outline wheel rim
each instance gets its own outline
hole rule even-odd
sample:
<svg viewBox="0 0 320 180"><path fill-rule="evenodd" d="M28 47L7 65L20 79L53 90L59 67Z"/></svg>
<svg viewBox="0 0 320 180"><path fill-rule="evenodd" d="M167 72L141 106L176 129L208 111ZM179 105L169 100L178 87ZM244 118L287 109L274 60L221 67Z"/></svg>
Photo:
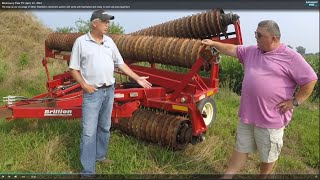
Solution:
<svg viewBox="0 0 320 180"><path fill-rule="evenodd" d="M204 118L203 119L207 127L209 124L210 124L213 118L213 107L211 103L207 103L203 106L202 110L202 114L206 114L207 116Z"/></svg>

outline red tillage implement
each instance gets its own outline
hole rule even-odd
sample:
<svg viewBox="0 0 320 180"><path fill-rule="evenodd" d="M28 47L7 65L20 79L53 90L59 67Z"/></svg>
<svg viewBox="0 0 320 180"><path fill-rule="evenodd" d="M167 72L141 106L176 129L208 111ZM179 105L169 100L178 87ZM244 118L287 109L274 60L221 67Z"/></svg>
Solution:
<svg viewBox="0 0 320 180"><path fill-rule="evenodd" d="M112 114L113 126L128 134L138 137L144 140L156 143L175 149L184 149L188 143L196 143L203 139L203 135L212 124L216 116L216 108L213 96L217 93L218 85L219 53L211 48L201 45L201 40L167 38L132 35L110 35L117 45L126 62L134 72L141 76L149 76L148 81L152 83L153 87L149 89L140 87L116 68L115 96ZM82 34L54 33L45 42L45 56L42 63L47 75L47 92L30 98L18 96L8 96L3 98L7 105L0 107L0 117L9 120L20 118L56 119L61 118L81 118L82 92L81 88L67 71L61 74L50 77L47 62L48 58L70 61L70 50L75 39ZM235 32L220 34L209 38L225 43L236 44L243 44L239 24L237 20L232 22ZM162 70L156 67L159 63L187 67L187 72L183 73L167 70ZM149 67L136 65L140 58L150 63ZM200 70L208 70L208 77L203 77L198 74ZM189 57L188 63L182 62ZM51 48L55 46L59 48Z"/></svg>

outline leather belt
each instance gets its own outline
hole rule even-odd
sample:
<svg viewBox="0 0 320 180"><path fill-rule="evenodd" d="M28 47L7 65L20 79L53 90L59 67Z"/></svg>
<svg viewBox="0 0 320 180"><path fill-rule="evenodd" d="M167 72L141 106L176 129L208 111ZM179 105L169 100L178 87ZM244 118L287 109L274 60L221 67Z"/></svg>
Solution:
<svg viewBox="0 0 320 180"><path fill-rule="evenodd" d="M97 88L97 89L104 88L108 88L112 86L113 85L105 85L104 83L104 85Z"/></svg>

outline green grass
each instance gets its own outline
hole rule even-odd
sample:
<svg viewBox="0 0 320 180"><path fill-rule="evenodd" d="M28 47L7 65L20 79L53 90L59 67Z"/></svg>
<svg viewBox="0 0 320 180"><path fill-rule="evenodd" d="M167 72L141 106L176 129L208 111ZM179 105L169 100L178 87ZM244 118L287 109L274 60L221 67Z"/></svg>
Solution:
<svg viewBox="0 0 320 180"><path fill-rule="evenodd" d="M4 51L2 47L0 45L0 82L1 84L4 80L6 76L7 70L8 68L6 63L4 59Z"/></svg>
<svg viewBox="0 0 320 180"><path fill-rule="evenodd" d="M319 168L319 111L309 111L306 107L302 107L295 110L293 116L293 120L289 125L287 129L288 138L294 139L296 141L290 141L295 144L289 144L291 148L297 150L303 158L305 163L314 168ZM305 131L305 133L298 134L296 133Z"/></svg>
<svg viewBox="0 0 320 180"><path fill-rule="evenodd" d="M217 118L212 128L209 129L206 134L206 140L196 145L189 145L184 151L172 151L154 144L148 143L128 135L124 134L117 130L112 130L108 154L108 158L113 159L116 163L110 166L98 164L96 168L97 173L108 174L118 174L131 177L134 174L211 174L222 173L228 164L228 161L234 146L237 121L237 111L239 104L239 96L229 91L220 90L215 97L217 108ZM15 173L79 173L81 167L79 159L80 119L71 120L55 119L47 120L19 119L8 122L2 119L0 122L0 172ZM317 173L319 166L319 132L318 109L314 103L309 103L296 109L290 126L285 130L284 149L273 173ZM247 164L241 173L259 173L258 166L259 163L257 154L251 154Z"/></svg>

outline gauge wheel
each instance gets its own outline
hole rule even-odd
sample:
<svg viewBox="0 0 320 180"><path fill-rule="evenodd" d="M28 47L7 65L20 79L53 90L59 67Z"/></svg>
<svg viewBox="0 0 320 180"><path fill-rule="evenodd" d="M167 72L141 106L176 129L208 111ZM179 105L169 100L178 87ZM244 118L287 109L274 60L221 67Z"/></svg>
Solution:
<svg viewBox="0 0 320 180"><path fill-rule="evenodd" d="M215 102L212 96L203 99L197 103L197 107L200 111L203 117L204 122L208 129L209 128L210 128L215 120L216 118L216 107Z"/></svg>

